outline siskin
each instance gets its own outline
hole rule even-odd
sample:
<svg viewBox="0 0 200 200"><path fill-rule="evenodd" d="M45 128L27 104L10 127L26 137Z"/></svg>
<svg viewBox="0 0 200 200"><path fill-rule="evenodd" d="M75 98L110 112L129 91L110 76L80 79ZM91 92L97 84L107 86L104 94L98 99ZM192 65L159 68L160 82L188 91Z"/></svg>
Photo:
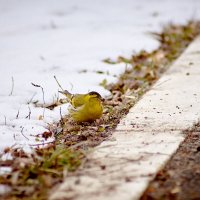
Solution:
<svg viewBox="0 0 200 200"><path fill-rule="evenodd" d="M72 94L66 90L62 91L58 91L61 93L66 96L67 99L71 106L69 109L69 113L75 122L90 122L94 121L102 116L103 111L103 107L102 103L104 99L103 99L99 93L93 91L86 94Z"/></svg>

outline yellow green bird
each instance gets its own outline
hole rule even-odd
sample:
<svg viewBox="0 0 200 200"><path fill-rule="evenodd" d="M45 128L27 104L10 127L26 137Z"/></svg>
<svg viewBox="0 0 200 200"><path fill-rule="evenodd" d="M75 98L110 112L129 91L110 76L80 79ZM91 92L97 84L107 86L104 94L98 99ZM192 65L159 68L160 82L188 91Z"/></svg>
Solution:
<svg viewBox="0 0 200 200"><path fill-rule="evenodd" d="M102 116L103 110L103 104L102 106L103 99L99 93L93 91L86 94L72 94L66 90L62 91L58 91L61 93L66 96L67 99L71 105L71 108L69 108L69 112L73 119L77 122L90 122L94 121Z"/></svg>

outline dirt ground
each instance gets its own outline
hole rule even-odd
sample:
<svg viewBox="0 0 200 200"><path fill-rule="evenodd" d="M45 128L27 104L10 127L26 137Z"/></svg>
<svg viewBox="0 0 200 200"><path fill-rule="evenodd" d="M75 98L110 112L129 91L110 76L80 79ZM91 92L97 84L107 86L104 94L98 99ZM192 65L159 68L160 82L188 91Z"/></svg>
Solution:
<svg viewBox="0 0 200 200"><path fill-rule="evenodd" d="M158 172L155 178L149 185L149 186L143 195L140 200L200 200L200 123L196 124L192 130L188 130L183 133L188 135L177 151L164 167L163 169Z"/></svg>

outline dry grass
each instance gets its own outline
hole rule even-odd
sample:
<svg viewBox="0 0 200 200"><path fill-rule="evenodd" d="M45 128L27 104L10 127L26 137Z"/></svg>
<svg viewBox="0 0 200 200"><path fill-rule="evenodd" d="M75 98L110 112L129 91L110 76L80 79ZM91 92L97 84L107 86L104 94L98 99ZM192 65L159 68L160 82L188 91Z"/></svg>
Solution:
<svg viewBox="0 0 200 200"><path fill-rule="evenodd" d="M54 143L43 149L37 148L30 154L25 153L20 149L5 149L5 153L9 153L13 155L14 160L0 160L1 166L7 166L11 167L11 172L0 176L0 183L10 186L11 190L10 192L0 197L4 199L46 199L50 189L62 182L65 176L66 172L76 170L80 165L86 154L88 149L97 145L110 136L122 117L124 117L130 109L161 75L168 67L183 51L189 44L200 32L200 22L190 22L184 26L168 25L161 34L153 33L151 34L160 41L160 47L156 50L150 53L142 51L138 54L134 55L129 58L119 56L116 60L106 59L103 61L110 64L121 63L128 63L132 66L124 72L120 77L117 83L109 85L105 81L101 84L111 92L112 96L106 99L104 106L105 110L102 119L96 121L92 123L88 123L76 124L67 116L61 119L59 123L49 126L49 132L45 132L42 137L47 138L54 134L56 139ZM52 109L59 104L53 103L50 108Z"/></svg>

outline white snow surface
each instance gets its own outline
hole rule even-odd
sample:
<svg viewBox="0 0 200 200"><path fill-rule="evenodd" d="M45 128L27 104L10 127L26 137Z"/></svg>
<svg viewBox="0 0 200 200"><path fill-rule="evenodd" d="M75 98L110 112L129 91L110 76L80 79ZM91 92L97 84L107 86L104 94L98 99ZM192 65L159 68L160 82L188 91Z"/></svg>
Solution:
<svg viewBox="0 0 200 200"><path fill-rule="evenodd" d="M47 141L36 141L35 135L48 131L48 124L60 120L60 107L56 107L53 111L45 109L44 120L39 119L43 114L44 108L35 107L32 102L38 101L43 104L43 96L41 88L34 87L31 83L39 84L43 87L45 103L50 103L57 98L59 89L57 84L53 77L55 74L63 87L74 93L84 93L94 90L105 96L110 93L98 84L105 79L109 82L115 82L119 74L123 72L125 68L125 64L111 65L102 62L102 60L108 57L116 59L120 54L128 58L134 53L143 49L150 51L158 47L159 43L152 38L148 33L154 31L161 31L163 26L170 22L177 23L185 23L191 19L200 19L200 1L196 0L179 0L175 1L171 0L95 0L58 0L0 0L0 110L0 135L2 140L0 142L0 152L6 147L14 145L27 147L30 145L40 144ZM61 105L61 111L63 115L67 114L67 105ZM99 74L94 71L102 70L106 74ZM11 95L13 77L13 91ZM47 142L53 140L52 136ZM87 73L81 73L84 69Z"/></svg>

